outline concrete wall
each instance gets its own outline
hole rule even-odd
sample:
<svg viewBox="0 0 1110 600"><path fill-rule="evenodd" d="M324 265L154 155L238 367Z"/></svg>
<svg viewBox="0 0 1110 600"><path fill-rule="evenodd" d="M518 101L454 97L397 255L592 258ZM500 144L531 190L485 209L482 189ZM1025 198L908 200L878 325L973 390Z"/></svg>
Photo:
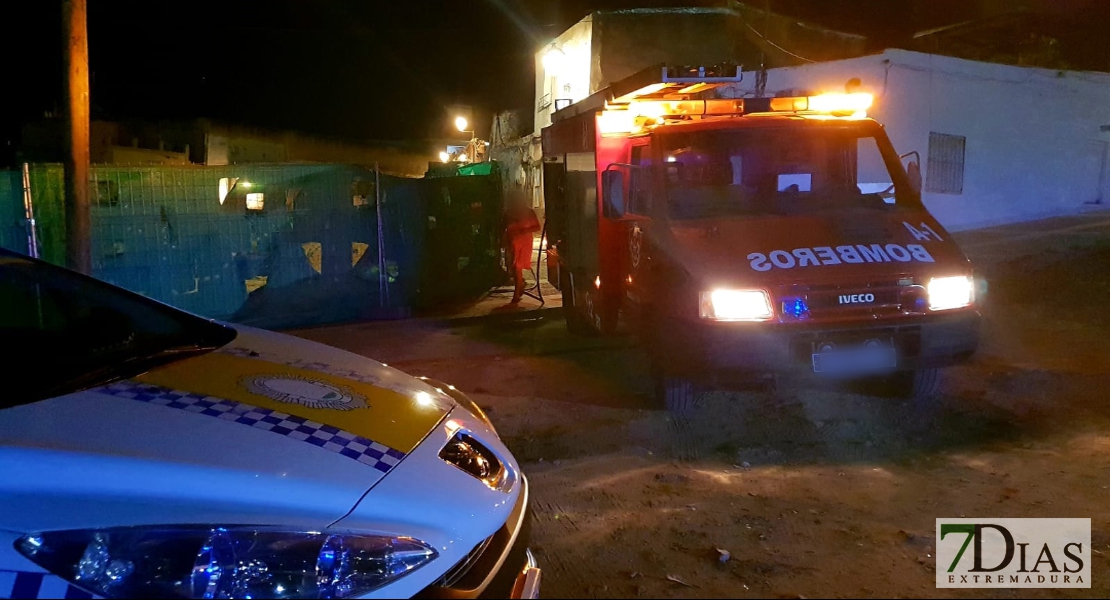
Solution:
<svg viewBox="0 0 1110 600"><path fill-rule="evenodd" d="M595 60L593 46L593 14L587 16L540 49L535 54L535 104L534 132L536 136L545 127L551 125L551 115L555 110L556 100L568 100L572 103L584 99L592 93L591 70ZM545 61L545 56L550 53L556 58Z"/></svg>
<svg viewBox="0 0 1110 600"><path fill-rule="evenodd" d="M766 12L732 0L720 2L719 6L672 8L631 9L593 12L538 50L535 55L536 91L534 135L550 124L557 100L579 101L615 82L658 64L711 64L731 61L741 64L754 81L754 74L764 61L769 68L800 64L812 60L832 60L863 54L866 42L863 37L816 27L786 16ZM545 63L544 56L554 49L562 51L562 60Z"/></svg>
<svg viewBox="0 0 1110 600"><path fill-rule="evenodd" d="M760 51L748 38L744 21L729 9L676 9L630 10L596 13L594 30L595 62L591 84L593 92L626 78L650 66L661 64L713 64L723 62L735 62L743 65L746 71L758 68Z"/></svg>
<svg viewBox="0 0 1110 600"><path fill-rule="evenodd" d="M164 165L186 165L190 164L188 152L176 152L153 149L124 146L109 146L103 149L103 160L95 161L100 163L124 165L128 164L139 165L153 164Z"/></svg>
<svg viewBox="0 0 1110 600"><path fill-rule="evenodd" d="M1076 213L1098 206L1086 203L1110 200L1110 176L1107 172L1109 132L1100 129L1110 125L1110 74L1046 70L977 62L899 50L888 50L878 55L769 71L767 94L830 91L843 91L847 79L860 78L863 90L875 93L875 103L869 114L884 124L896 149L901 153L917 150L921 155L923 176L928 172L929 134L933 132L966 137L963 193L956 194L922 193L927 207L948 229L961 230ZM746 81L734 88L719 91L720 96L741 97L752 93L755 81Z"/></svg>

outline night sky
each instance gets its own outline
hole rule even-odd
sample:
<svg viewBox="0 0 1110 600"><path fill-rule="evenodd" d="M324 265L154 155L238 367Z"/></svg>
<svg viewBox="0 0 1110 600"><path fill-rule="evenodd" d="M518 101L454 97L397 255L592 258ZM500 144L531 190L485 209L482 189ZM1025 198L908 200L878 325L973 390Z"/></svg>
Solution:
<svg viewBox="0 0 1110 600"><path fill-rule="evenodd" d="M492 110L531 106L533 89L532 54L540 46L593 9L710 4L715 2L633 0L440 0L197 0L182 2L119 0L88 0L93 119L208 117L223 121L361 140L440 137L450 130L445 107L454 103L473 105L481 131L487 128ZM4 24L0 25L0 50L5 58L5 107L0 115L0 142L10 157L20 124L61 106L60 0L6 3ZM933 0L914 3L879 0L751 0L753 6L769 5L774 10L827 26L872 37L876 48L897 43L916 28L944 24L973 16L974 7L993 0ZM1098 0L1054 0L1051 6L1081 10Z"/></svg>

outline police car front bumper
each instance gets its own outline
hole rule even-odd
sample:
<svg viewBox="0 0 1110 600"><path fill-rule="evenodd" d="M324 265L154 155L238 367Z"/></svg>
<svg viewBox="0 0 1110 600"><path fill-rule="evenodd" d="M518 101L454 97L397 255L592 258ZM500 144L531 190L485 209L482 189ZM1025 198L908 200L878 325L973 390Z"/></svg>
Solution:
<svg viewBox="0 0 1110 600"><path fill-rule="evenodd" d="M541 572L528 546L531 534L530 492L527 478L522 477L522 491L505 525L479 545L437 581L417 594L416 598L456 600L479 598L535 599L539 597Z"/></svg>
<svg viewBox="0 0 1110 600"><path fill-rule="evenodd" d="M852 347L877 339L896 348L898 370L946 366L959 363L971 357L978 348L980 314L974 311L961 311L957 313L911 317L881 323L789 324L700 322L668 328L657 332L652 350L657 364L664 365L670 373L692 377L710 374L722 376L814 371L812 355L825 343L831 342L838 347Z"/></svg>

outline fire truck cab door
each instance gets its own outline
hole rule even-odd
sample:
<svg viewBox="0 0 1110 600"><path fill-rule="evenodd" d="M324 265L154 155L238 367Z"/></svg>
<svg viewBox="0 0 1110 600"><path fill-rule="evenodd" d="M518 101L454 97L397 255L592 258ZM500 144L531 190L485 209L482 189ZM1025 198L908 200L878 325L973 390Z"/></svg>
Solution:
<svg viewBox="0 0 1110 600"><path fill-rule="evenodd" d="M648 266L650 259L650 233L652 222L652 199L653 177L651 148L649 139L635 140L631 149L630 158L627 211L623 221L625 246L622 255L622 277L625 288L625 299L632 304L640 305L645 297L646 290L645 285L649 281Z"/></svg>

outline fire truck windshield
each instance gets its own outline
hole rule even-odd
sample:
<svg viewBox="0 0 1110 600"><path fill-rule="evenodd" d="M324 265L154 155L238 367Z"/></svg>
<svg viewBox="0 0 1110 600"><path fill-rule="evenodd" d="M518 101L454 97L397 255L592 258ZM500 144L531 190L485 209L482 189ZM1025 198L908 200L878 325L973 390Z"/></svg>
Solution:
<svg viewBox="0 0 1110 600"><path fill-rule="evenodd" d="M756 128L741 130L719 130L672 133L662 136L663 164L668 216L673 219L690 219L767 214L799 214L854 208L858 209L895 210L912 202L909 187L892 149L885 139L879 140L867 128L826 126ZM899 170L892 176L888 163Z"/></svg>

